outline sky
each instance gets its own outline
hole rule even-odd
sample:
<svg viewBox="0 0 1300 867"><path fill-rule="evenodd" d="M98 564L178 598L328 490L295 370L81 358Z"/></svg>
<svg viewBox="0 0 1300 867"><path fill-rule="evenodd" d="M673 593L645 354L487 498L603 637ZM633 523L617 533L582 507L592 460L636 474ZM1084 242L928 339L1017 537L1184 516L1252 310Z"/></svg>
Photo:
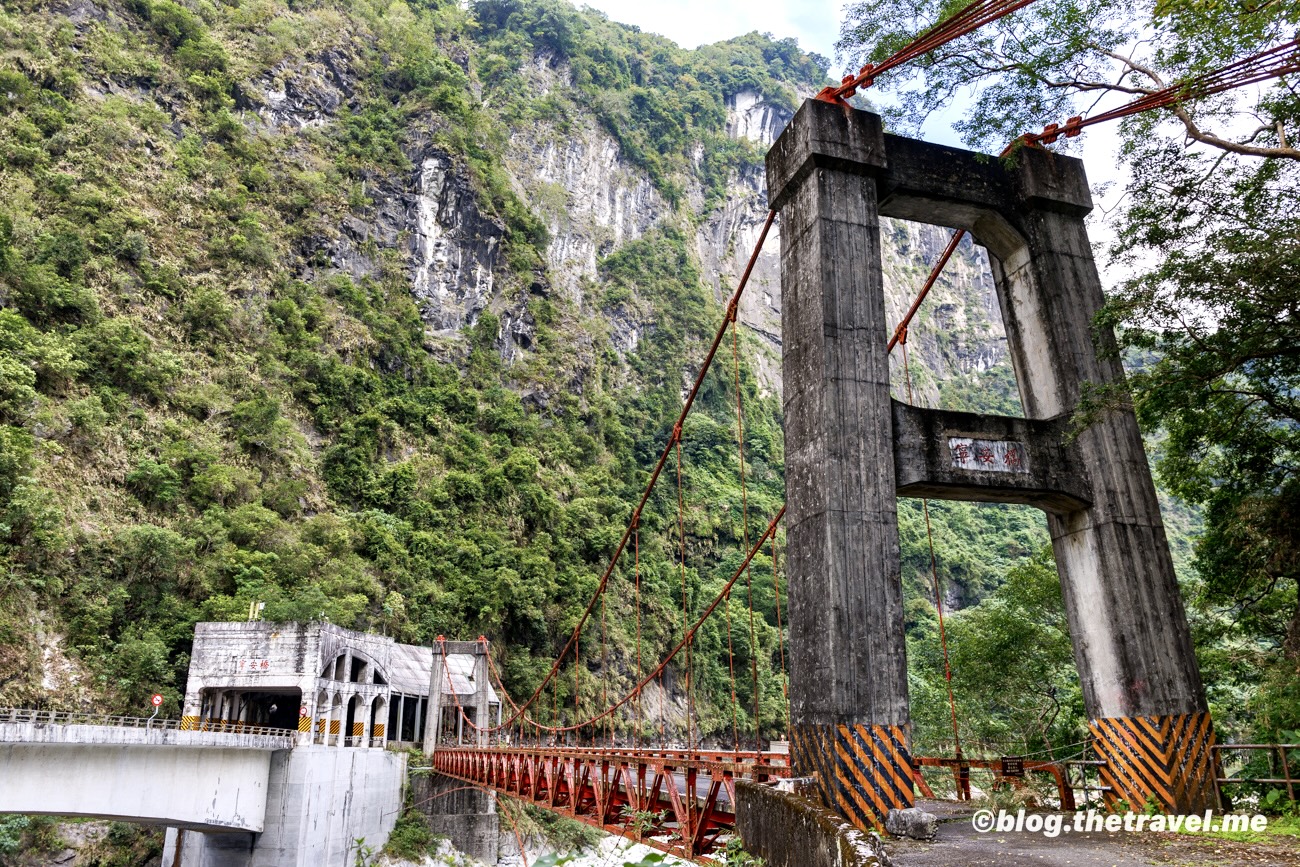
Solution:
<svg viewBox="0 0 1300 867"><path fill-rule="evenodd" d="M573 0L578 5L586 5L604 12L611 20L640 27L644 31L658 33L689 49L755 31L771 33L777 39L794 36L802 47L832 59L831 75L838 78L846 64L836 61L834 45L838 38L848 0ZM1089 228L1094 240L1108 240L1113 236L1099 214L1113 203L1125 184L1116 155L1118 140L1105 125L1090 129L1082 143L1085 168L1093 188L1096 207ZM923 138L939 143L962 147L962 143L947 123L961 112L956 105L951 113L931 120L923 130ZM1117 272L1107 275L1103 262L1103 279L1110 282L1122 275ZM1099 184L1108 184L1108 195L1100 195Z"/></svg>
<svg viewBox="0 0 1300 867"><path fill-rule="evenodd" d="M587 5L606 13L612 20L637 26L646 31L660 34L687 48L720 41L754 31L769 32L777 38L795 37L803 48L833 59L834 44L838 37L844 3L839 0L584 0L576 0L578 5Z"/></svg>

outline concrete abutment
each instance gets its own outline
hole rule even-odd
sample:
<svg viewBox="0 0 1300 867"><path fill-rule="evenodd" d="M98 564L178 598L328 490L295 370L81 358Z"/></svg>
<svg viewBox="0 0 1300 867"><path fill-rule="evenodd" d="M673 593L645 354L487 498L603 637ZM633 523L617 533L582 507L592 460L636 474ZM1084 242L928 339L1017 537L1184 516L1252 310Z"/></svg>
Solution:
<svg viewBox="0 0 1300 867"><path fill-rule="evenodd" d="M383 750L341 750L323 746L307 746L273 753L265 795L265 817L260 833L206 833L168 828L162 864L168 867L316 867L321 864L352 864L358 845L381 850L400 815L406 772L406 753Z"/></svg>

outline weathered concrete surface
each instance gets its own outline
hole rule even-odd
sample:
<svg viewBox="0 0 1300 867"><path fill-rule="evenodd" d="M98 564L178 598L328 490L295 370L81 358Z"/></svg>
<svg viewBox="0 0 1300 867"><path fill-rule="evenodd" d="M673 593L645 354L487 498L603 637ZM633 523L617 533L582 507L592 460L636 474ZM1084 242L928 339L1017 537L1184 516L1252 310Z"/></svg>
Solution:
<svg viewBox="0 0 1300 867"><path fill-rule="evenodd" d="M1037 149L1021 150L1014 167L986 155L885 135L885 170L881 175L880 214L968 229L989 250L1011 354L1027 417L1038 421L1072 415L1087 388L1124 382L1110 328L1094 328L1094 319L1104 300L1083 218L1093 207L1081 161ZM1072 446L1080 461L1074 469L1090 490L1090 507L1065 512L1049 510L1048 521L1063 585L1076 658L1090 718L1172 715L1206 710L1204 695L1140 432L1131 411L1115 411L1080 431ZM881 158L872 150L862 160L873 164Z"/></svg>
<svg viewBox="0 0 1300 867"><path fill-rule="evenodd" d="M457 850L489 864L495 864L499 856L500 827L494 792L469 786L458 780L434 773L414 777L412 783L412 798L416 808L425 815L430 829L434 834L446 836Z"/></svg>
<svg viewBox="0 0 1300 867"><path fill-rule="evenodd" d="M1068 436L1069 419L1065 417L1045 420L1025 419L921 408L894 401L893 406L894 432L893 448L898 495L939 499L1025 503L1056 513L1076 511L1089 505L1092 492L1082 468L1082 458ZM990 472L956 466L948 441L956 437L1011 443L1018 447L1024 465L1015 472Z"/></svg>
<svg viewBox="0 0 1300 867"><path fill-rule="evenodd" d="M1131 409L1102 414L1071 439L1066 467L1086 487L1088 504L1078 509L1047 508L1047 516L1090 727L1106 765L1099 769L1112 803L1122 799L1131 805L1154 800L1167 812L1194 813L1217 806L1210 748L1213 731L1144 447ZM886 136L887 167L881 194L881 213L969 228L989 249L1010 352L1028 418L1051 421L1073 415L1088 389L1124 384L1111 330L1093 325L1104 299L1083 220L1092 205L1080 161L1032 148L1021 153L1014 167L978 154Z"/></svg>
<svg viewBox="0 0 1300 867"><path fill-rule="evenodd" d="M277 753L269 767L264 829L257 835L206 834L168 829L162 862L170 867L308 867L324 864L353 864L360 839L363 846L381 850L401 811L406 754L381 750L344 750L315 746Z"/></svg>
<svg viewBox="0 0 1300 867"><path fill-rule="evenodd" d="M107 737L105 742L42 741L0 744L0 812L116 819L214 831L225 830L263 831L267 802L267 781L273 750L261 748L112 743ZM166 735L205 734L182 732L154 732L160 741ZM37 728L100 729L96 727L39 727Z"/></svg>
<svg viewBox="0 0 1300 867"><path fill-rule="evenodd" d="M771 199L782 204L783 348L788 550L790 581L791 704L795 724L907 724L908 712L893 462L879 457L889 454L893 426L884 320L883 286L879 266L879 231L874 181L865 174L882 148L881 125L875 115L810 112L807 103L767 156ZM858 160L842 171L849 156Z"/></svg>
<svg viewBox="0 0 1300 867"><path fill-rule="evenodd" d="M768 867L877 867L882 863L873 853L870 840L840 816L793 793L779 791L769 786L741 780L736 780L736 812L737 830L747 851L764 859Z"/></svg>
<svg viewBox="0 0 1300 867"><path fill-rule="evenodd" d="M791 756L798 773L818 776L825 805L841 811L861 827L878 826L890 808L910 806L913 798L907 728L909 717L892 438L893 426L875 173L883 169L883 137L879 117L865 113L825 112L806 102L767 156L770 197L782 210L781 252L783 355L790 629ZM852 753L867 757L860 763L844 759Z"/></svg>
<svg viewBox="0 0 1300 867"><path fill-rule="evenodd" d="M1080 161L1032 148L1021 151L1014 166L989 156L883 134L877 116L809 100L768 154L769 197L782 211L782 263L793 741L796 764L818 772L827 802L857 820L868 812L854 805L891 784L889 807L910 805L910 778L891 754L883 767L842 760L858 746L891 746L907 723L908 703L899 581L895 492L1034 503L1047 511L1085 703L1095 731L1109 731L1112 781L1136 804L1154 796L1169 811L1196 812L1214 805L1205 698L1143 445L1132 411L1107 412L1068 441L1059 434L1089 388L1123 384L1112 333L1092 324L1104 300L1083 221L1093 205ZM879 243L881 215L966 229L989 250L1010 349L1028 422L893 410L889 398ZM979 466L958 455L960 450L994 452L1003 465ZM1123 735L1137 725L1162 733L1152 742ZM924 438L895 448L894 431ZM1199 758L1178 764L1179 752Z"/></svg>

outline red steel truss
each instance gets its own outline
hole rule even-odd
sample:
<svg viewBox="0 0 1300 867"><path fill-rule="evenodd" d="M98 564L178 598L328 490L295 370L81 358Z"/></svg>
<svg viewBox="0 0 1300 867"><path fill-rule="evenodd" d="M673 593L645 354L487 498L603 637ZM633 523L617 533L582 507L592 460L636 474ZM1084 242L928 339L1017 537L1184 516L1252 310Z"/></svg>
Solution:
<svg viewBox="0 0 1300 867"><path fill-rule="evenodd" d="M438 748L433 756L433 768L445 775L538 805L602 829L693 860L715 848L719 836L735 828L735 779L759 781L790 777L789 755L776 753L685 751L646 749L486 748Z"/></svg>

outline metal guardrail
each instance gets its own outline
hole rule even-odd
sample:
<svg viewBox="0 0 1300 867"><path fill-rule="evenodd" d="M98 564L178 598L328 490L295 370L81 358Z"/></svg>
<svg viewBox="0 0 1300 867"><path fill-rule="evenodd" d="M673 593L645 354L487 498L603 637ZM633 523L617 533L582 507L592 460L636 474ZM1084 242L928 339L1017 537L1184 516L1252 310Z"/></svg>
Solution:
<svg viewBox="0 0 1300 867"><path fill-rule="evenodd" d="M296 729L253 725L237 722L202 719L185 724L182 720L108 715L107 714L12 708L0 708L0 724L5 722L56 725L89 725L167 731L198 731L237 734L266 735L281 737L298 734Z"/></svg>
<svg viewBox="0 0 1300 867"><path fill-rule="evenodd" d="M0 708L0 722L30 723L60 725L91 725L164 730L180 730L181 720L143 717L116 716L107 714L14 708Z"/></svg>
<svg viewBox="0 0 1300 867"><path fill-rule="evenodd" d="M1246 783L1260 785L1285 786L1289 800L1295 801L1297 793L1300 789L1300 767L1293 773L1287 752L1300 752L1300 744L1222 744L1212 746L1215 758L1215 766L1218 772L1215 779L1216 789L1225 785ZM1281 769L1282 777L1236 777L1222 774L1224 751L1228 752L1243 751L1265 751L1276 753L1277 761L1274 766Z"/></svg>

